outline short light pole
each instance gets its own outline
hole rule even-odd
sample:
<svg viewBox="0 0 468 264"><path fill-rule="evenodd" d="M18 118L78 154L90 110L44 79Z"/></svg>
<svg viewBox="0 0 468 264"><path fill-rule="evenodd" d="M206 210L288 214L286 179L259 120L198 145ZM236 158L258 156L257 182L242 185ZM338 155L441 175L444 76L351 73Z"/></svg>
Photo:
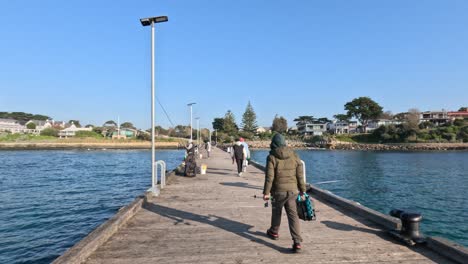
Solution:
<svg viewBox="0 0 468 264"><path fill-rule="evenodd" d="M190 103L186 105L190 107L190 142L191 144L193 139L192 136L192 119L193 121L192 114L192 105L197 104L195 102L191 103Z"/></svg>
<svg viewBox="0 0 468 264"><path fill-rule="evenodd" d="M155 180L155 122L154 124L155 118L155 107L154 103L155 99L155 88L154 67L155 69L154 62L154 53L155 55L154 49L155 27L155 23L168 22L168 16L159 16L157 17L143 18L139 20L143 26L151 26L151 133L152 145L151 149L152 155L151 165L152 179Z"/></svg>

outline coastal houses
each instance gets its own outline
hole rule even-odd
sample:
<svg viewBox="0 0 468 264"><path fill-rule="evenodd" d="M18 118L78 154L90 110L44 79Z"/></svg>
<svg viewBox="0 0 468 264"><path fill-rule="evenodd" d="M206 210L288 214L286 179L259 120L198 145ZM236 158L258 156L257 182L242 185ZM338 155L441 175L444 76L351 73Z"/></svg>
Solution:
<svg viewBox="0 0 468 264"><path fill-rule="evenodd" d="M138 131L137 129L127 128L119 128L121 129L112 132L112 139L121 139L134 138L138 135Z"/></svg>
<svg viewBox="0 0 468 264"><path fill-rule="evenodd" d="M258 127L256 130L257 135L258 134L265 133L269 132L267 133L271 133L271 128L269 127Z"/></svg>
<svg viewBox="0 0 468 264"><path fill-rule="evenodd" d="M377 120L373 120L369 121L366 127L366 133L369 133L378 128L381 126L396 125L401 124L402 122L402 121L394 119L375 119Z"/></svg>
<svg viewBox="0 0 468 264"><path fill-rule="evenodd" d="M58 136L61 138L65 138L74 137L78 131L92 131L92 127L77 127L72 123L70 126L58 132Z"/></svg>
<svg viewBox="0 0 468 264"><path fill-rule="evenodd" d="M452 120L459 119L468 119L468 108L464 108L456 112L447 112L447 116Z"/></svg>
<svg viewBox="0 0 468 264"><path fill-rule="evenodd" d="M357 121L343 121L335 120L327 124L327 129L329 133L334 134L342 134L357 133L358 124Z"/></svg>
<svg viewBox="0 0 468 264"><path fill-rule="evenodd" d="M25 128L26 130L25 122L23 122L13 119L8 119L0 118L0 132L20 133L24 132Z"/></svg>
<svg viewBox="0 0 468 264"><path fill-rule="evenodd" d="M450 122L450 119L448 115L448 112L444 110L440 110L442 111L429 111L421 112L420 115L419 121L420 123L424 122L428 122L432 123L437 126L445 124Z"/></svg>
<svg viewBox="0 0 468 264"><path fill-rule="evenodd" d="M316 121L315 122L298 124L297 126L298 130L298 133L303 135L306 136L320 136L327 131L327 123L324 123Z"/></svg>

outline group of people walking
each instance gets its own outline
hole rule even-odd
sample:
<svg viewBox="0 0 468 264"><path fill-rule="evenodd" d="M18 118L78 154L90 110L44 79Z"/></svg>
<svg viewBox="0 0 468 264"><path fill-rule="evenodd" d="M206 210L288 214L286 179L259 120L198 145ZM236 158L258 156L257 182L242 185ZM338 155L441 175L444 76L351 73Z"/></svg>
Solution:
<svg viewBox="0 0 468 264"><path fill-rule="evenodd" d="M284 136L278 133L272 139L270 146L271 149L266 161L266 165L265 178L263 192L263 199L267 202L271 200L272 208L271 224L265 233L268 237L274 240L279 239L279 231L281 223L282 211L284 206L287 215L290 233L293 241L292 249L295 253L302 251L299 217L298 217L296 201L299 196L302 200L306 199L304 195L306 191L303 172L303 165L300 158L292 149L287 146ZM239 138L234 144L230 150L233 163L237 163L237 168L238 176L242 176L242 173L245 169L250 159L250 152L247 144L243 138Z"/></svg>
<svg viewBox="0 0 468 264"><path fill-rule="evenodd" d="M293 241L292 250L299 253L302 249L301 244L302 240L296 202L297 198L305 199L304 195L306 191L303 172L303 165L299 157L291 148L287 146L284 136L278 133L272 139L270 146L270 151L266 161L266 167L263 191L263 198L266 202L271 201L272 207L271 224L266 232L266 236L274 240L279 239L279 231L281 223L282 213L283 208L285 209L288 221L290 233ZM237 165L237 175L240 177L246 170L250 156L249 146L243 138L239 138L232 146L228 148L232 159L232 163ZM199 147L191 143L187 146L186 169L186 173L195 175L196 160L196 156L199 152ZM211 151L211 145L208 141L204 147L209 158Z"/></svg>

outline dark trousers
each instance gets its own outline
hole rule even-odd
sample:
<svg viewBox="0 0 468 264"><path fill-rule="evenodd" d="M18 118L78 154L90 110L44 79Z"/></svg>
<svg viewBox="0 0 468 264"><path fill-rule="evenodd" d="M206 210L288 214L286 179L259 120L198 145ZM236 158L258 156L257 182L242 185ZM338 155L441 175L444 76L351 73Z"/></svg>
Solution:
<svg viewBox="0 0 468 264"><path fill-rule="evenodd" d="M272 207L272 211L271 226L270 230L274 233L278 233L280 228L282 212L282 208L285 207L286 212L288 220L290 233L294 243L302 242L302 238L300 235L300 227L299 218L297 212L297 208L296 201L298 193L296 192L277 192L273 194Z"/></svg>
<svg viewBox="0 0 468 264"><path fill-rule="evenodd" d="M236 157L236 161L238 173L242 172L243 163L243 159L237 159Z"/></svg>

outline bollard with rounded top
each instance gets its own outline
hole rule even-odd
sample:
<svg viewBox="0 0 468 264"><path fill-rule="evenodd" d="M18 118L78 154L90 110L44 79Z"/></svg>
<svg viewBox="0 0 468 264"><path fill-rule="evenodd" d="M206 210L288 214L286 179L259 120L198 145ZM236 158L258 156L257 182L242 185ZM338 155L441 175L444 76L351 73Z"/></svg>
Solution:
<svg viewBox="0 0 468 264"><path fill-rule="evenodd" d="M390 211L390 215L394 217L396 217L400 219L402 223L402 229L400 234L404 237L413 241L417 243L421 243L424 239L422 235L420 234L419 230L419 226L422 219L422 215L418 213L414 212L409 212L397 209L394 209Z"/></svg>
<svg viewBox="0 0 468 264"><path fill-rule="evenodd" d="M412 239L415 240L420 238L419 225L419 224L422 219L422 218L421 214L417 213L409 212L404 212L401 216L400 218L402 222L403 229L401 230L405 233L403 234L408 236Z"/></svg>

